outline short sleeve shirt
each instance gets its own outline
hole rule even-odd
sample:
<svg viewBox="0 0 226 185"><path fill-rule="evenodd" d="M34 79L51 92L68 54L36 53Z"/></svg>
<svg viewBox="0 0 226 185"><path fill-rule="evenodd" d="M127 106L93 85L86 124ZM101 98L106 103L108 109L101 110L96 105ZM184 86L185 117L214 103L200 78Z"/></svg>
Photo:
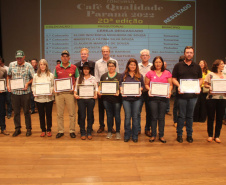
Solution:
<svg viewBox="0 0 226 185"><path fill-rule="evenodd" d="M70 63L69 64L65 69L64 66L61 64L63 63L59 64L56 66L56 70L55 71L54 77L58 79L66 78L70 78L71 76L73 84L75 83L75 80L78 76L79 78L79 72L76 66Z"/></svg>
<svg viewBox="0 0 226 185"><path fill-rule="evenodd" d="M108 72L104 74L101 76L100 82L101 81L111 81L118 82L118 89L119 87L119 83L121 75L121 74L116 72L116 75L114 77L110 77ZM121 95L117 96L111 95L103 95L103 100L106 101L110 102L111 103L117 103L121 102Z"/></svg>
<svg viewBox="0 0 226 185"><path fill-rule="evenodd" d="M151 80L150 81L154 82L167 83L168 83L168 78L171 78L172 77L172 73L171 75L170 71L166 70L163 71L160 77L158 76L157 75L155 71L151 70L152 71L149 71L146 75L147 78Z"/></svg>
<svg viewBox="0 0 226 185"><path fill-rule="evenodd" d="M24 80L24 84L28 83L31 79L33 79L34 74L34 70L31 64L26 62L25 61L23 65L19 65L18 66L17 61L13 61L15 62L11 62L9 66L8 75L11 76L11 79L23 78ZM28 90L12 90L11 93L16 95L20 95L27 94L31 92L31 86L29 85L27 89Z"/></svg>
<svg viewBox="0 0 226 185"><path fill-rule="evenodd" d="M184 62L180 62L175 65L172 73L172 77L177 79L177 80L180 84L180 79L198 79L202 78L202 72L201 67L197 64L193 62L189 65L188 65ZM196 98L198 95L194 93L188 93L180 94L179 95L178 90L176 87L177 97L180 98L187 99L192 98Z"/></svg>
<svg viewBox="0 0 226 185"><path fill-rule="evenodd" d="M210 85L211 83L211 79L226 79L226 74L223 74L221 77L214 73L215 72L211 72L209 73L208 73L204 81L209 83ZM224 94L217 94L219 93L215 94L212 94L208 93L207 98L208 99L226 99L226 95Z"/></svg>

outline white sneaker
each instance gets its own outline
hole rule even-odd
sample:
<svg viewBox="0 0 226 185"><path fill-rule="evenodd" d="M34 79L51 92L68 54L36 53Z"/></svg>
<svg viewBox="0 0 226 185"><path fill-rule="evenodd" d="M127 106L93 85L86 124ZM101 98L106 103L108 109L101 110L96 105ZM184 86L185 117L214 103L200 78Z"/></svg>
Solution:
<svg viewBox="0 0 226 185"><path fill-rule="evenodd" d="M107 139L111 139L112 137L112 133L110 132L109 131L106 137Z"/></svg>
<svg viewBox="0 0 226 185"><path fill-rule="evenodd" d="M119 132L116 132L116 137L114 137L118 140L121 139L121 136Z"/></svg>

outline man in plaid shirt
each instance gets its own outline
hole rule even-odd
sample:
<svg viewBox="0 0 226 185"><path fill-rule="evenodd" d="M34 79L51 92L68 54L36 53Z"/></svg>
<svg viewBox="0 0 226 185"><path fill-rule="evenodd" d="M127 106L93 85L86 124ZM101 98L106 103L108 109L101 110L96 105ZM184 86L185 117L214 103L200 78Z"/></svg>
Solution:
<svg viewBox="0 0 226 185"><path fill-rule="evenodd" d="M12 104L14 112L14 117L15 131L13 135L14 138L20 134L21 134L21 128L20 109L22 105L24 113L25 118L26 130L27 128L26 136L30 136L32 134L31 131L31 123L30 106L31 86L33 80L34 70L31 64L27 63L25 60L25 56L23 51L19 50L18 50L15 57L16 61L10 63L8 72L7 81L7 87L9 92L11 92ZM23 79L24 83L24 88L20 89L15 89L11 90L9 79L10 80L20 79L18 78Z"/></svg>

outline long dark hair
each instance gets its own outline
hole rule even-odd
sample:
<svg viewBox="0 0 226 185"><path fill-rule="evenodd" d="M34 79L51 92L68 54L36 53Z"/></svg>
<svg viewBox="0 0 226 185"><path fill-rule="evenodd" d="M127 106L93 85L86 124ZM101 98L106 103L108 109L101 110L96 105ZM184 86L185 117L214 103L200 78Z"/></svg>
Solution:
<svg viewBox="0 0 226 185"><path fill-rule="evenodd" d="M165 70L163 58L160 56L156 56L153 60L153 65L151 66L151 70L154 70L152 71L156 70L155 63L156 60L159 59L160 59L162 63L161 72L163 72Z"/></svg>
<svg viewBox="0 0 226 185"><path fill-rule="evenodd" d="M137 60L133 58L130 58L127 63L125 71L124 70L125 75L123 79L124 82L125 80L128 75L128 74L130 71L129 67L130 63L134 62L136 65L136 67L134 77L136 81L140 81L141 77L141 74L140 74Z"/></svg>
<svg viewBox="0 0 226 185"><path fill-rule="evenodd" d="M212 72L217 73L218 73L218 66L220 65L221 61L224 61L220 59L216 59L212 65Z"/></svg>
<svg viewBox="0 0 226 185"><path fill-rule="evenodd" d="M84 71L83 73L84 68L88 68L89 70L89 75L91 70L90 67L85 66L85 67L82 68L79 78L78 84L82 84L84 80Z"/></svg>

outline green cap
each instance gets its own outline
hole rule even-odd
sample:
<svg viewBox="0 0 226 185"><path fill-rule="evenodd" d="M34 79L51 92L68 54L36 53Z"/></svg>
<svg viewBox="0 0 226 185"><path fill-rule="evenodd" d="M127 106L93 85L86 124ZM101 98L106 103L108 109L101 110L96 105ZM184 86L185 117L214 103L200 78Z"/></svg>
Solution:
<svg viewBox="0 0 226 185"><path fill-rule="evenodd" d="M18 50L17 52L16 50L16 54L15 57L17 58L21 58L25 56L23 51L22 50Z"/></svg>

